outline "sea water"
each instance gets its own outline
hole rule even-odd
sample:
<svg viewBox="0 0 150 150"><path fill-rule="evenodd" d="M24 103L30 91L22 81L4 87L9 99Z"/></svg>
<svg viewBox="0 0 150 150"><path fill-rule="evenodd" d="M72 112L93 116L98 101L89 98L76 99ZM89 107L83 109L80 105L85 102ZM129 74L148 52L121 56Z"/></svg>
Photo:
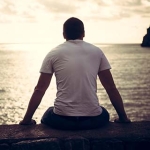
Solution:
<svg viewBox="0 0 150 150"><path fill-rule="evenodd" d="M38 80L40 67L45 56L52 48L57 45L51 43L49 44L0 44L0 124L11 124L18 123L23 117L28 105L29 100L32 94ZM127 114L132 121L141 121L145 120L150 121L150 56L150 48L144 48L140 47L140 44L95 44L102 49L109 61L112 67L111 71L115 82L118 89L122 97ZM40 105L36 111L33 118L39 123L42 115L49 106L53 106L54 100L56 96L56 81L54 75L50 85ZM97 94L99 99L99 103L103 106L109 111L110 115L110 120L113 121L117 116L116 112L111 103L106 93L99 80L97 78Z"/></svg>

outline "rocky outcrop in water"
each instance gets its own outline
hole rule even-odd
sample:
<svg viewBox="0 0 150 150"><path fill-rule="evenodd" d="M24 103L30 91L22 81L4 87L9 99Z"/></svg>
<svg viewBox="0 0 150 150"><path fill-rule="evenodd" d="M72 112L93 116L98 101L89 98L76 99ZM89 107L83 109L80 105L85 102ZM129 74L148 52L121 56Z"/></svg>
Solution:
<svg viewBox="0 0 150 150"><path fill-rule="evenodd" d="M147 34L143 37L143 40L141 46L144 47L150 47L150 26L147 30Z"/></svg>

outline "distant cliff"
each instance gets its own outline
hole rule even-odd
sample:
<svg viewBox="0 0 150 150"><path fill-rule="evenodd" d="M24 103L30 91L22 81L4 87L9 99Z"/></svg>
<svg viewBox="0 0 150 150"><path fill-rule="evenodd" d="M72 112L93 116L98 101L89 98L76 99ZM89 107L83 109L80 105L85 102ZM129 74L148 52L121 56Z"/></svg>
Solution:
<svg viewBox="0 0 150 150"><path fill-rule="evenodd" d="M143 37L143 40L141 46L144 47L150 47L150 26L147 30L147 34Z"/></svg>

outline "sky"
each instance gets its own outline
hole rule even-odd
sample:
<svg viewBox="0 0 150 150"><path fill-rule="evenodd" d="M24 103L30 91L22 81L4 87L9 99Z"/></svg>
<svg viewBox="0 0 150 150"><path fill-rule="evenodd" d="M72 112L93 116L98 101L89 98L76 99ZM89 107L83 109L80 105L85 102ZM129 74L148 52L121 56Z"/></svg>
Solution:
<svg viewBox="0 0 150 150"><path fill-rule="evenodd" d="M0 43L48 43L53 42L58 43L64 41L62 34L63 24L68 18L72 17L76 17L80 19L84 22L85 28L85 36L84 40L95 43L141 43L144 35L146 34L146 30L150 24L150 0L72 0L10 0L0 0Z"/></svg>

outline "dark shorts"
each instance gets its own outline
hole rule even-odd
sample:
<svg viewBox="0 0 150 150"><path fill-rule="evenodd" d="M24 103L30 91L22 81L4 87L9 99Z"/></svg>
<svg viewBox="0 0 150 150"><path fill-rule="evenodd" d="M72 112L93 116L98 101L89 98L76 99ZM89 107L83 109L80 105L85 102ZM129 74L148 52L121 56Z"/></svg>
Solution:
<svg viewBox="0 0 150 150"><path fill-rule="evenodd" d="M109 114L107 110L103 107L102 108L102 113L100 115L96 116L62 116L54 113L53 110L54 107L51 107L47 109L47 110L44 114L41 120L41 124L42 123L56 129L69 130L75 130L92 129L101 127L105 125L109 122Z"/></svg>

